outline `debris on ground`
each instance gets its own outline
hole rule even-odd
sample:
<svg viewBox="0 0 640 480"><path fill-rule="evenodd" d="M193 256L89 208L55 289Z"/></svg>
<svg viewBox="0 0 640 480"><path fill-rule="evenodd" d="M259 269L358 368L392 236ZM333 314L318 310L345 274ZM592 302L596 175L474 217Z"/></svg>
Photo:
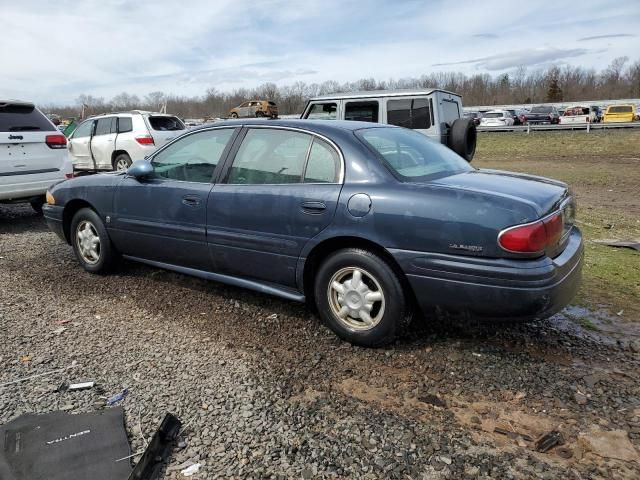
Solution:
<svg viewBox="0 0 640 480"><path fill-rule="evenodd" d="M180 420L172 414L167 413L158 429L154 434L143 454L131 473L128 480L154 480L158 479L164 465L169 457L182 425Z"/></svg>
<svg viewBox="0 0 640 480"><path fill-rule="evenodd" d="M199 471L201 465L199 462L188 467L180 472L183 476L187 476L188 477L193 475Z"/></svg>
<svg viewBox="0 0 640 480"><path fill-rule="evenodd" d="M68 390L70 391L74 391L90 389L94 387L96 382L90 381L86 382L85 382L70 384L68 386Z"/></svg>
<svg viewBox="0 0 640 480"><path fill-rule="evenodd" d="M621 430L606 431L594 428L591 431L578 434L578 445L586 452L590 452L601 457L640 463L640 455L629 439L628 432Z"/></svg>
<svg viewBox="0 0 640 480"><path fill-rule="evenodd" d="M519 432L507 430L500 427L495 427L493 432L503 435L507 436L512 439L517 440L520 438L526 441L531 442L533 441L533 438L526 434L521 433Z"/></svg>
<svg viewBox="0 0 640 480"><path fill-rule="evenodd" d="M563 443L563 438L559 431L552 431L543 435L536 440L534 444L534 448L539 452L544 453L548 451L554 447Z"/></svg>
<svg viewBox="0 0 640 480"><path fill-rule="evenodd" d="M591 240L595 243L612 247L633 249L640 252L640 240L626 240L604 239L598 240Z"/></svg>
<svg viewBox="0 0 640 480"><path fill-rule="evenodd" d="M126 388L120 392L110 397L107 401L107 406L111 406L123 400L128 394L128 389Z"/></svg>

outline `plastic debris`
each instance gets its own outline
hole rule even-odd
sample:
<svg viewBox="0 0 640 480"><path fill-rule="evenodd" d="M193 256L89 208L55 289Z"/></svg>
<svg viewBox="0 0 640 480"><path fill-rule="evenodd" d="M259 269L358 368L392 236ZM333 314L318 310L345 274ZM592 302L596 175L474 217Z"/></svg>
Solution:
<svg viewBox="0 0 640 480"><path fill-rule="evenodd" d="M128 393L128 389L124 388L120 393L114 395L107 400L107 406L111 406L121 401L126 397Z"/></svg>
<svg viewBox="0 0 640 480"><path fill-rule="evenodd" d="M593 240L594 243L600 244L612 247L624 248L628 248L633 249L640 252L640 240L626 240L604 239L600 240Z"/></svg>
<svg viewBox="0 0 640 480"><path fill-rule="evenodd" d="M537 439L534 444L535 448L538 452L544 453L548 451L554 447L563 443L563 439L561 434L557 431L552 431L545 434Z"/></svg>
<svg viewBox="0 0 640 480"><path fill-rule="evenodd" d="M493 432L503 435L507 436L512 439L516 440L519 438L529 442L533 441L533 438L526 434L521 433L514 431L507 430L499 427L495 427Z"/></svg>
<svg viewBox="0 0 640 480"><path fill-rule="evenodd" d="M93 388L95 386L95 382L91 381L87 381L89 382L84 382L71 384L67 387L69 391L73 391L89 389Z"/></svg>
<svg viewBox="0 0 640 480"><path fill-rule="evenodd" d="M71 366L66 367L55 370L50 371L21 378L1 384L0 383L0 388L32 379L57 373L73 368L77 367L78 365L74 359Z"/></svg>
<svg viewBox="0 0 640 480"><path fill-rule="evenodd" d="M199 471L201 465L200 463L196 463L185 469L180 472L183 475L188 477L193 475Z"/></svg>

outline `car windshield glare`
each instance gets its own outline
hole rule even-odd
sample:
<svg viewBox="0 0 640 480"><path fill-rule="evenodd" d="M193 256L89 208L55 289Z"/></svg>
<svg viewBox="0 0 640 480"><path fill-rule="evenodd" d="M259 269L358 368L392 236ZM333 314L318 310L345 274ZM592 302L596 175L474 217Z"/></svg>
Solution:
<svg viewBox="0 0 640 480"><path fill-rule="evenodd" d="M380 128L363 129L356 131L356 136L364 142L401 181L420 181L443 177L473 170L468 162L450 149L430 139L423 134L402 128Z"/></svg>
<svg viewBox="0 0 640 480"><path fill-rule="evenodd" d="M550 113L552 112L552 108L550 107L544 107L540 106L542 107L534 107L531 109L531 113Z"/></svg>

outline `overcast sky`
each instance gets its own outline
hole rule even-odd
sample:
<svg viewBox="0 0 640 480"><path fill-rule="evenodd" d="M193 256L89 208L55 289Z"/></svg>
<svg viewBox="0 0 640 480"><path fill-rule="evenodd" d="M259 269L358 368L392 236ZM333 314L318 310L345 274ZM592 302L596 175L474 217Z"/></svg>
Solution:
<svg viewBox="0 0 640 480"><path fill-rule="evenodd" d="M531 69L567 64L603 69L614 57L628 55L632 61L640 59L640 1L634 0L475 1L277 0L244 1L240 0L137 0L133 1L83 0L0 0L1 21L0 48L0 97L37 101L42 104L72 102L82 93L109 98L124 91L142 96L154 90L183 95L202 95L209 86L224 91L271 81L283 86L299 80L310 83L328 80L350 81L365 77L381 79L413 77L436 71L487 72L495 75L523 65Z"/></svg>

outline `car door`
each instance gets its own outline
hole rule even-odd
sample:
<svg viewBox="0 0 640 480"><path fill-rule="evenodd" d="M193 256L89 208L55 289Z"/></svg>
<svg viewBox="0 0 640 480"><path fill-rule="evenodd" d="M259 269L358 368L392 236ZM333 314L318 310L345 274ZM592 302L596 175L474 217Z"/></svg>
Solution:
<svg viewBox="0 0 640 480"><path fill-rule="evenodd" d="M215 271L234 276L274 283L290 287L295 287L296 263L304 245L329 225L334 215L342 184L343 160L337 147L327 140L307 132L279 127L256 127L243 129L241 143L234 148L233 159L229 158L222 174L223 181L216 183L209 198L207 213L207 240Z"/></svg>
<svg viewBox="0 0 640 480"><path fill-rule="evenodd" d="M86 120L77 127L69 139L68 144L68 149L75 169L93 169L95 168L91 154L90 147L91 135L92 137L95 121L93 120Z"/></svg>
<svg viewBox="0 0 640 480"><path fill-rule="evenodd" d="M113 169L112 160L112 155L115 150L117 131L117 117L103 117L98 119L97 118L94 136L91 139L91 150L95 163L96 169L105 169L109 170Z"/></svg>
<svg viewBox="0 0 640 480"><path fill-rule="evenodd" d="M111 237L117 249L127 255L143 259L209 271L211 266L206 241L206 220L207 202L216 168L227 153L237 129L230 127L218 127L194 132L179 139L156 152L150 159L154 169L153 174L143 181L124 176L114 195L114 212L109 228Z"/></svg>

